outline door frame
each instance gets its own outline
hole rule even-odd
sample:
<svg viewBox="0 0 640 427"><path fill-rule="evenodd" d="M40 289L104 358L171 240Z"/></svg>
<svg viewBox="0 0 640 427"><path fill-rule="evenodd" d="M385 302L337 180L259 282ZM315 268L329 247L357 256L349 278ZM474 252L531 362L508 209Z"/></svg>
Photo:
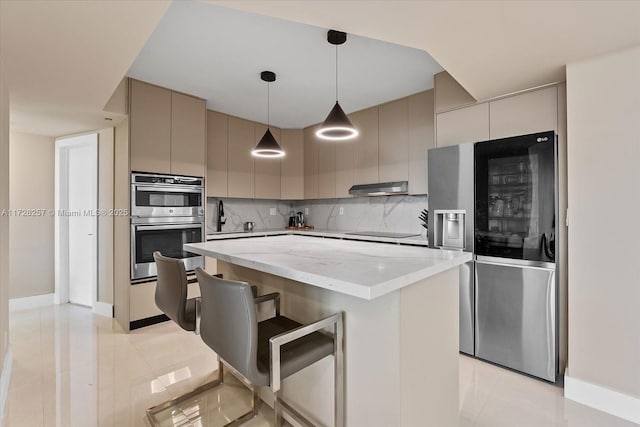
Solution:
<svg viewBox="0 0 640 427"><path fill-rule="evenodd" d="M59 215L61 209L68 209L68 155L71 148L86 146L94 146L95 154L95 162L96 186L95 190L96 200L96 205L93 209L97 210L99 190L98 183L99 134L97 130L89 132L56 138L55 143L55 170L54 174L55 200L55 226L54 261L55 271L54 304L64 304L69 302L69 278L69 228L68 217ZM94 277L91 293L91 309L96 306L98 292L97 288L98 284L97 276L99 239L98 230L98 217L94 216L93 232L96 237L95 242L95 251L96 261L93 273ZM81 142L73 141L74 138L95 134L95 140Z"/></svg>

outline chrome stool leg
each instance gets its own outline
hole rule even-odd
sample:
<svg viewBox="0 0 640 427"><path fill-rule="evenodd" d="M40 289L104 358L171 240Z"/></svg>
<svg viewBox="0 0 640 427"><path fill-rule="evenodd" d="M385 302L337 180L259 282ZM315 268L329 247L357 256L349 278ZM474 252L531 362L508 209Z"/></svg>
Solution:
<svg viewBox="0 0 640 427"><path fill-rule="evenodd" d="M196 388L190 392L147 409L146 413L147 419L152 426L155 427L160 425L159 421L156 417L157 414L167 409L180 404L201 394L222 384L223 382L224 371L222 362L218 358L218 377L210 382Z"/></svg>
<svg viewBox="0 0 640 427"><path fill-rule="evenodd" d="M274 413L275 427L281 427L282 425L283 420L282 413L282 408L280 403L280 399L281 391L278 391L274 393Z"/></svg>
<svg viewBox="0 0 640 427"><path fill-rule="evenodd" d="M334 393L335 427L344 427L345 422L344 405L344 371L343 332L343 317L341 314L335 324L334 341Z"/></svg>
<svg viewBox="0 0 640 427"><path fill-rule="evenodd" d="M271 362L270 371L271 381L270 388L274 396L275 426L280 427L282 422L282 412L285 411L300 424L313 427L315 425L281 398L282 393L281 386L282 382L281 373L281 358L280 352L283 345L315 331L328 327L333 326L334 330L333 336L334 348L334 394L335 427L344 427L344 359L343 344L344 340L343 319L343 313L341 312L320 320L274 337L270 338L270 356Z"/></svg>

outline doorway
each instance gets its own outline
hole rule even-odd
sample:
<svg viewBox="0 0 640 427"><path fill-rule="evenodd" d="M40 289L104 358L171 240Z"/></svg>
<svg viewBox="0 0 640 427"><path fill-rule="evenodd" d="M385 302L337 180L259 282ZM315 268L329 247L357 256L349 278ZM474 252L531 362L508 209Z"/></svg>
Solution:
<svg viewBox="0 0 640 427"><path fill-rule="evenodd" d="M60 304L70 302L76 304L91 307L95 304L97 296L97 248L98 238L97 234L98 180L98 133L90 133L56 140L55 157L55 219L55 269L55 303Z"/></svg>

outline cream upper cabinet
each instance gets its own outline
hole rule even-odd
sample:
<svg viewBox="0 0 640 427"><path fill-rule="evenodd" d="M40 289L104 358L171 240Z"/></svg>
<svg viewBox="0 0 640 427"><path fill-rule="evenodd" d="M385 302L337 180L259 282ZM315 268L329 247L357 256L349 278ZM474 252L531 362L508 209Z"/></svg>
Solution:
<svg viewBox="0 0 640 427"><path fill-rule="evenodd" d="M228 163L228 197L254 198L254 161L251 152L255 145L255 123L250 121L235 117L229 116L228 121L228 151L227 155Z"/></svg>
<svg viewBox="0 0 640 427"><path fill-rule="evenodd" d="M378 176L379 182L383 182L404 181L408 180L409 138L408 111L408 98L403 98L379 106L379 134L378 157Z"/></svg>
<svg viewBox="0 0 640 427"><path fill-rule="evenodd" d="M546 88L489 102L490 116L490 138L494 139L526 134L552 130L556 130L558 126L558 100L557 85Z"/></svg>
<svg viewBox="0 0 640 427"><path fill-rule="evenodd" d="M318 144L316 140L315 133L318 126L313 126L304 129L303 133L304 145L304 199L318 199Z"/></svg>
<svg viewBox="0 0 640 427"><path fill-rule="evenodd" d="M228 132L228 116L224 114L213 111L207 111L207 175L206 184L208 197L228 197L227 182L227 178L228 172L227 168Z"/></svg>
<svg viewBox="0 0 640 427"><path fill-rule="evenodd" d="M409 194L426 194L428 186L427 179L427 155L428 149L435 147L434 117L434 90L429 90L408 97L409 148L409 158L408 162L409 180Z"/></svg>
<svg viewBox="0 0 640 427"><path fill-rule="evenodd" d="M171 173L171 118L172 94L170 90L135 80L131 80L130 93L130 154L132 171L160 173Z"/></svg>
<svg viewBox="0 0 640 427"><path fill-rule="evenodd" d="M199 176L205 176L206 128L206 101L136 80L131 80L130 93L130 148L131 170L158 173Z"/></svg>
<svg viewBox="0 0 640 427"><path fill-rule="evenodd" d="M281 195L281 167L279 158L264 158L254 157L254 178L255 198L270 199L280 199ZM266 125L256 123L254 127L254 147L258 143L265 133L267 129ZM281 133L280 128L270 127L271 132L275 139L280 143L281 139Z"/></svg>
<svg viewBox="0 0 640 427"><path fill-rule="evenodd" d="M354 184L362 184L377 183L379 178L378 171L378 143L379 139L378 128L378 107L373 107L350 114L349 117L355 127L359 130L359 134L357 138L353 140L354 148Z"/></svg>
<svg viewBox="0 0 640 427"><path fill-rule="evenodd" d="M335 198L336 192L336 144L341 143L334 141L327 141L317 140L318 158L318 197L322 199L331 198Z"/></svg>
<svg viewBox="0 0 640 427"><path fill-rule="evenodd" d="M281 159L280 164L281 193L280 198L285 200L300 199L304 199L304 167L303 130L293 129L281 129L281 135L280 144L285 152L285 157Z"/></svg>
<svg viewBox="0 0 640 427"><path fill-rule="evenodd" d="M203 177L205 174L206 119L206 105L204 100L175 92L171 93L171 174Z"/></svg>
<svg viewBox="0 0 640 427"><path fill-rule="evenodd" d="M340 198L351 197L348 190L354 185L354 161L355 143L352 141L345 141L343 142L338 142L335 146L336 155L335 156L335 197Z"/></svg>
<svg viewBox="0 0 640 427"><path fill-rule="evenodd" d="M489 139L489 103L483 103L459 109L437 114L436 121L436 146L439 147L472 142L484 141Z"/></svg>

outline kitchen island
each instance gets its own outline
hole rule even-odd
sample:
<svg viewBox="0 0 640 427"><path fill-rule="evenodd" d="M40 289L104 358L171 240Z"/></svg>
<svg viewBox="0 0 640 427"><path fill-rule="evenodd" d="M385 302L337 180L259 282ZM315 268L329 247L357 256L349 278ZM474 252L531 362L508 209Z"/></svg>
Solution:
<svg viewBox="0 0 640 427"><path fill-rule="evenodd" d="M308 235L281 235L225 239L222 234L217 240L185 245L185 250L218 259L218 271L227 278L246 281L259 287L260 293L278 292L282 294L282 313L301 322L309 322L339 311L345 312L345 424L350 427L431 426L458 426L458 266L470 260L469 253L433 250L425 247L313 237ZM307 416L323 425L333 425L333 362L328 358L288 378L283 384L284 399L291 402Z"/></svg>

